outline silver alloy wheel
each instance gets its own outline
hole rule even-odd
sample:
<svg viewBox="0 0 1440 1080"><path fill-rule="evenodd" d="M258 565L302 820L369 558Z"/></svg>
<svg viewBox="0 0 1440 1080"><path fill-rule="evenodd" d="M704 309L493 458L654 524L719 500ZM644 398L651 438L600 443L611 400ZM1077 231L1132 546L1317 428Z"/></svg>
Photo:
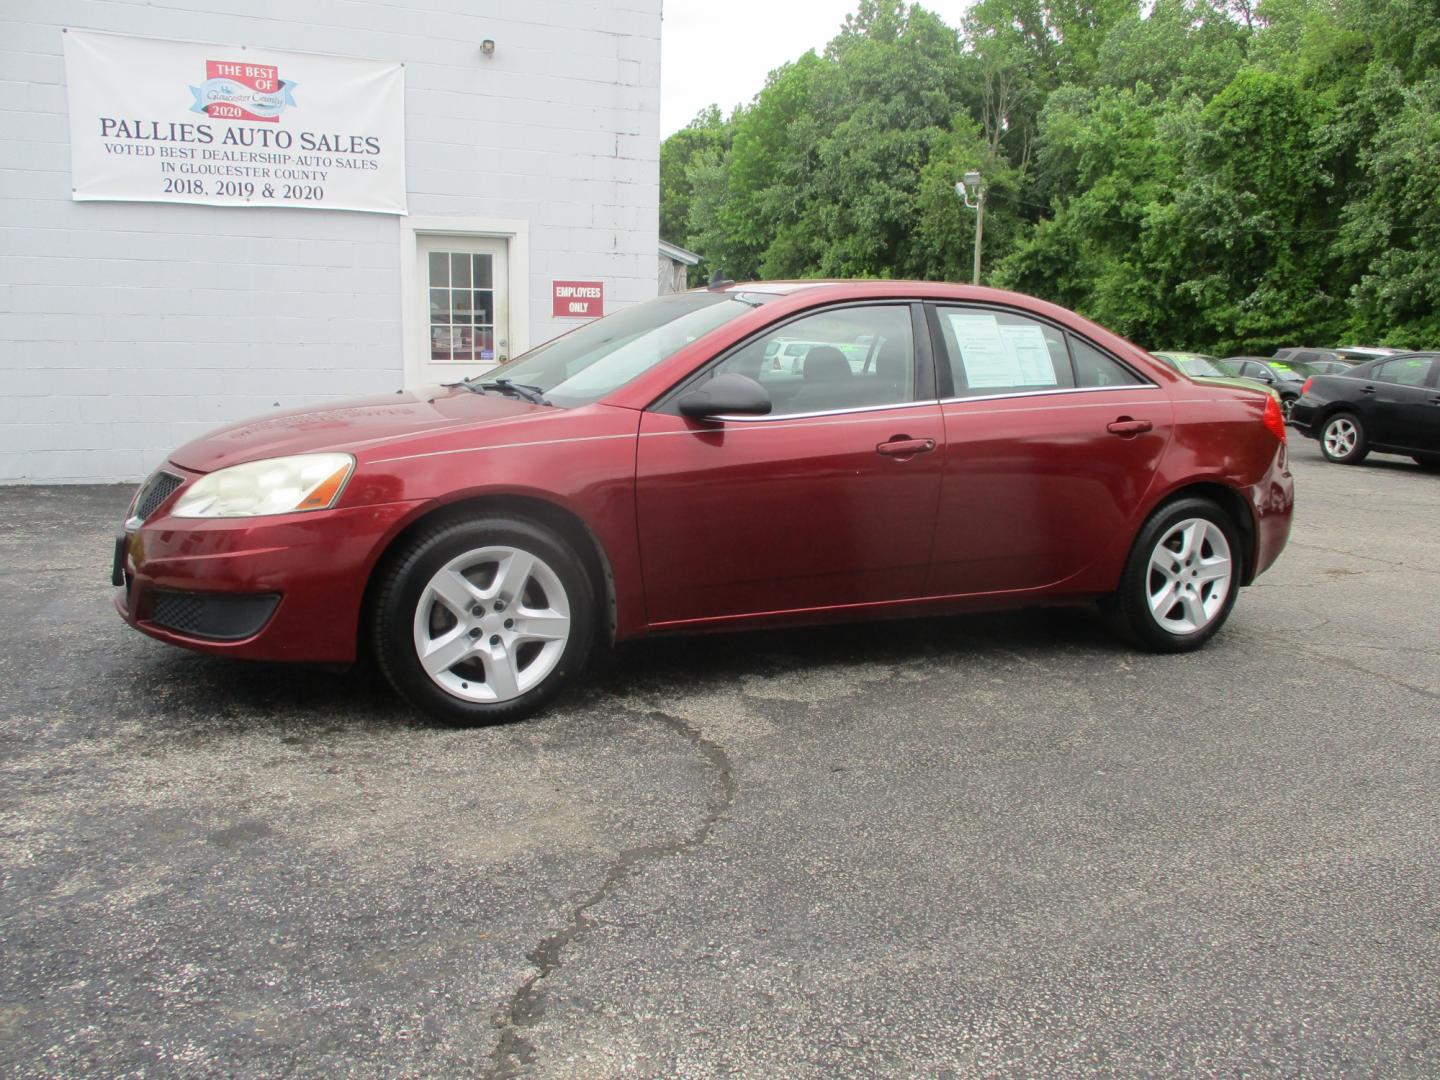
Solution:
<svg viewBox="0 0 1440 1080"><path fill-rule="evenodd" d="M491 545L464 553L438 570L423 589L414 615L413 640L422 667L439 687L462 700L491 703L510 701L539 685L555 668L563 654L571 626L569 599L557 573L535 554L507 545Z"/></svg>
<svg viewBox="0 0 1440 1080"><path fill-rule="evenodd" d="M1232 585L1234 567L1228 542L1220 526L1204 518L1187 518L1171 526L1158 541L1152 552L1148 567L1146 593L1150 612L1158 625L1170 633L1180 635L1195 633L1208 625L1223 609Z"/></svg>
<svg viewBox="0 0 1440 1080"><path fill-rule="evenodd" d="M1323 438L1326 450L1333 458L1344 458L1353 452L1358 440L1358 433L1355 423L1348 418L1341 416L1331 421L1324 429Z"/></svg>

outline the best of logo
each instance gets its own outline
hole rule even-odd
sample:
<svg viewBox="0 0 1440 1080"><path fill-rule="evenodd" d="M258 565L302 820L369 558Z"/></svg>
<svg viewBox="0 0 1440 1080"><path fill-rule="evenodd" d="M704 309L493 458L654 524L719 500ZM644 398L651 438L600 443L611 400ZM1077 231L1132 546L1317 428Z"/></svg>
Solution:
<svg viewBox="0 0 1440 1080"><path fill-rule="evenodd" d="M217 119L277 122L285 107L295 107L292 91L296 83L278 78L278 67L240 62L206 60L206 81L198 86L189 86L195 100L190 111L203 113Z"/></svg>

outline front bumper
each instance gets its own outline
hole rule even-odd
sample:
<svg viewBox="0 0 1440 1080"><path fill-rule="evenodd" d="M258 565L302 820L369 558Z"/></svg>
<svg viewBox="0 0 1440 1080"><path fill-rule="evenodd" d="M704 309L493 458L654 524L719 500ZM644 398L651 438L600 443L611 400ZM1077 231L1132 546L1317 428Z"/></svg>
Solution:
<svg viewBox="0 0 1440 1080"><path fill-rule="evenodd" d="M357 635L368 577L384 546L420 503L405 502L243 519L176 519L162 511L143 523L129 522L115 562L123 583L114 600L121 616L135 628L164 642L208 653L257 660L347 663L356 658Z"/></svg>

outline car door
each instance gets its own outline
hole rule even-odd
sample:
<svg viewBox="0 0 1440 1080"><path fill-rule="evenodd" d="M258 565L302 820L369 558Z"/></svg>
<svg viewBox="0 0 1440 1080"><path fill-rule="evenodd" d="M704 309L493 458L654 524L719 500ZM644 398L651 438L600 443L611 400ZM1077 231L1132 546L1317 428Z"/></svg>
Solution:
<svg viewBox="0 0 1440 1080"><path fill-rule="evenodd" d="M927 338L915 332L924 323L918 305L899 303L842 305L798 317L767 330L726 354L643 414L637 451L636 506L648 620L657 625L899 600L921 595L927 574L940 487L943 432ZM702 420L681 416L675 403L681 393L720 372L744 373L771 389L774 410L769 416ZM807 342L798 376L763 363L764 350L777 334ZM882 342L873 371L856 374L842 350L870 333Z"/></svg>
<svg viewBox="0 0 1440 1080"><path fill-rule="evenodd" d="M1128 535L1136 513L1156 471L1172 425L1172 408L1166 392L1109 354L1052 324L998 309L938 305L931 308L946 437L946 458L929 591L942 596L1044 588L1074 576Z"/></svg>
<svg viewBox="0 0 1440 1080"><path fill-rule="evenodd" d="M1373 367L1358 389L1360 400L1362 421L1367 423L1367 435L1371 442L1399 448L1426 450L1435 446L1437 418L1440 408L1436 401L1434 357L1417 355L1392 358Z"/></svg>

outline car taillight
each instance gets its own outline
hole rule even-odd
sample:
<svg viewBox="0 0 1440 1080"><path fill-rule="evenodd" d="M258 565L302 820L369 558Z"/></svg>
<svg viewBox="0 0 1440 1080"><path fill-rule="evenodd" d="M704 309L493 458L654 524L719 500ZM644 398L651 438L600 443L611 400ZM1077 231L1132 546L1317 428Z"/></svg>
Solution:
<svg viewBox="0 0 1440 1080"><path fill-rule="evenodd" d="M1309 393L1313 381L1313 377L1306 378L1301 388L1301 394L1304 395Z"/></svg>
<svg viewBox="0 0 1440 1080"><path fill-rule="evenodd" d="M1283 443L1287 442L1287 433L1284 418L1278 398L1273 394L1267 394L1266 402L1262 420L1265 427Z"/></svg>

